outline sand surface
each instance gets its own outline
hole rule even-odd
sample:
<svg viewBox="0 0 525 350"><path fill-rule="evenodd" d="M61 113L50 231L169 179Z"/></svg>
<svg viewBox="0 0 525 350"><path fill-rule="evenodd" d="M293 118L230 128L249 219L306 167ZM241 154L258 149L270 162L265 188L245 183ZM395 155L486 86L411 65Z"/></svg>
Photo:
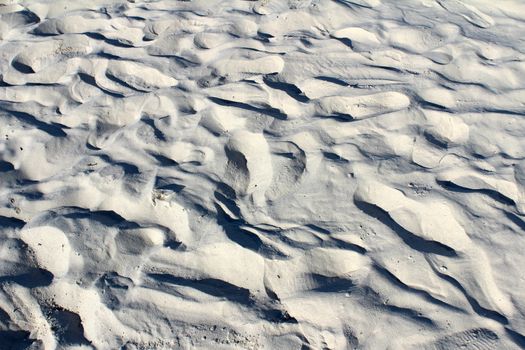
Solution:
<svg viewBox="0 0 525 350"><path fill-rule="evenodd" d="M459 349L525 349L525 4L522 0L150 0L0 0L0 349Z"/></svg>

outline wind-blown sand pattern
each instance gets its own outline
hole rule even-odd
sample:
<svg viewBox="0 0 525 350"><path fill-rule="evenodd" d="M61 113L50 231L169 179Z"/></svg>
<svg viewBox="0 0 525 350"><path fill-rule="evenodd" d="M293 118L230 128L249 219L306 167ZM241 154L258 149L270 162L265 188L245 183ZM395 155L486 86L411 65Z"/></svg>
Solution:
<svg viewBox="0 0 525 350"><path fill-rule="evenodd" d="M525 3L519 0L192 0L95 0L89 1L1 0L0 19L0 349L525 349Z"/></svg>

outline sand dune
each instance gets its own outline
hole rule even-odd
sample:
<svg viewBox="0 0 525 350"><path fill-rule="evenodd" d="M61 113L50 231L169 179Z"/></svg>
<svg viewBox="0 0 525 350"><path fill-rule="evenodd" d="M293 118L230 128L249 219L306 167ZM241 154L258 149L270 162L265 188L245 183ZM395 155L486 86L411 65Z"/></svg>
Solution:
<svg viewBox="0 0 525 350"><path fill-rule="evenodd" d="M525 349L524 235L525 225L525 6L520 0L194 0L190 1L148 0L46 1L0 0L0 349Z"/></svg>

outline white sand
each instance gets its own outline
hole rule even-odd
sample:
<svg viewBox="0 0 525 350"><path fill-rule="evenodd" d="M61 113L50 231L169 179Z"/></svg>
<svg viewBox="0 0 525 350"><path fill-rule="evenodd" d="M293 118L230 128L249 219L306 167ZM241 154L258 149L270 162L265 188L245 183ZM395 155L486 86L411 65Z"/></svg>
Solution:
<svg viewBox="0 0 525 350"><path fill-rule="evenodd" d="M0 349L461 349L525 349L525 2L520 0L146 0L0 0Z"/></svg>

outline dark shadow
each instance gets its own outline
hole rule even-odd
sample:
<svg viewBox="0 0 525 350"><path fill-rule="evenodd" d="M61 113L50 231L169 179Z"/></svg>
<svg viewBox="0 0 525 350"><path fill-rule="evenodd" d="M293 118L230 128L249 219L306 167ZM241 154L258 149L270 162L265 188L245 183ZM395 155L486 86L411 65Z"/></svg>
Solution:
<svg viewBox="0 0 525 350"><path fill-rule="evenodd" d="M356 286L353 281L349 279L338 277L330 277L318 274L309 274L308 277L313 280L318 287L316 287L312 290L315 291L325 293L335 293L348 292L354 290Z"/></svg>
<svg viewBox="0 0 525 350"><path fill-rule="evenodd" d="M430 69L430 72L436 75L439 79L439 80L446 81L446 82L454 84L454 85L459 84L466 86L473 86L482 88L482 89L497 93L497 91L493 91L490 87L484 84L475 82L461 81L452 79L446 76L442 73L436 70Z"/></svg>
<svg viewBox="0 0 525 350"><path fill-rule="evenodd" d="M424 316L415 310L409 308L405 308L387 304L382 307L392 314L396 314L404 318L406 318L429 327L435 327L435 323L431 319Z"/></svg>
<svg viewBox="0 0 525 350"><path fill-rule="evenodd" d="M107 52L102 51L97 53L97 56L110 60L122 60L122 58L118 56Z"/></svg>
<svg viewBox="0 0 525 350"><path fill-rule="evenodd" d="M87 142L86 143L86 148L93 151L99 151L102 149L100 148L95 146Z"/></svg>
<svg viewBox="0 0 525 350"><path fill-rule="evenodd" d="M35 343L35 339L30 339L30 332L21 330L16 331L8 330L2 330L0 333L0 348L6 350L22 350L31 349L33 344ZM35 347L35 349L39 349L41 347Z"/></svg>
<svg viewBox="0 0 525 350"><path fill-rule="evenodd" d="M174 285L193 288L203 293L219 298L223 298L229 301L237 303L248 307L253 310L266 320L275 323L297 323L297 320L293 318L285 311L265 306L259 307L256 300L253 299L249 290L215 278L206 278L197 280L184 278L166 274L161 274L151 273L146 276L160 283L164 283Z"/></svg>
<svg viewBox="0 0 525 350"><path fill-rule="evenodd" d="M170 249L175 250L184 251L186 248L186 246L181 242L174 239L170 239L166 240L163 246Z"/></svg>
<svg viewBox="0 0 525 350"><path fill-rule="evenodd" d="M167 141L165 136L163 132L156 126L154 120L150 118L144 117L140 120L143 122L147 125L151 127L153 129L155 137L161 141Z"/></svg>
<svg viewBox="0 0 525 350"><path fill-rule="evenodd" d="M314 117L312 118L323 119L329 118L337 121L341 123L349 123L357 121L352 116L348 114L339 113L335 113L331 115L320 115L316 114L312 116Z"/></svg>
<svg viewBox="0 0 525 350"><path fill-rule="evenodd" d="M398 68L389 66L377 65L372 64L368 64L365 66L372 68L383 70L399 74L406 74L406 72Z"/></svg>
<svg viewBox="0 0 525 350"><path fill-rule="evenodd" d="M385 268L381 266L374 262L373 267L376 272L395 286L409 293L415 294L421 297L427 301L431 303L455 312L465 313L465 311L459 308L437 299L427 292L426 291L414 288L407 285L398 279L398 278Z"/></svg>
<svg viewBox="0 0 525 350"><path fill-rule="evenodd" d="M224 106L237 108L246 110L265 115L281 120L287 120L287 115L283 113L277 109L269 107L270 108L261 108L253 106L249 104L238 102L231 101L218 98L214 97L208 97L211 101L219 105Z"/></svg>
<svg viewBox="0 0 525 350"><path fill-rule="evenodd" d="M328 247L341 249L346 250L350 250L363 255L367 253L367 250L359 245L348 242L346 242L342 240L334 238L330 238L330 240L326 240L322 242L322 247Z"/></svg>
<svg viewBox="0 0 525 350"><path fill-rule="evenodd" d="M274 79L275 75L273 74L264 76L263 80L265 84L274 89L280 90L284 92L289 96L302 103L307 103L310 99L306 96L304 94L298 87L293 84L278 81Z"/></svg>
<svg viewBox="0 0 525 350"><path fill-rule="evenodd" d="M346 159L334 153L328 152L323 151L323 156L328 159L337 163L348 163L350 162Z"/></svg>
<svg viewBox="0 0 525 350"><path fill-rule="evenodd" d="M11 28L15 27L24 26L35 24L41 21L38 15L31 11L25 9L20 11L2 14L1 17L2 21L8 23Z"/></svg>
<svg viewBox="0 0 525 350"><path fill-rule="evenodd" d="M488 189L470 189L462 187L453 183L449 181L443 181L437 180L437 183L447 190L459 193L478 193L486 195L492 199L503 204L508 205L514 206L517 204L513 200L494 190Z"/></svg>
<svg viewBox="0 0 525 350"><path fill-rule="evenodd" d="M240 210L235 201L225 196L221 193L219 191L215 191L214 194L215 198L225 206L237 217L242 217L242 215Z"/></svg>
<svg viewBox="0 0 525 350"><path fill-rule="evenodd" d="M141 173L140 169L135 165L130 163L123 162L119 162L111 161L110 164L112 163L113 165L120 166L124 171L126 175L137 175Z"/></svg>
<svg viewBox="0 0 525 350"><path fill-rule="evenodd" d="M257 40L265 43L269 43L271 41L268 39L274 38L274 36L268 33L264 33L259 31L258 30L257 35L255 38Z"/></svg>
<svg viewBox="0 0 525 350"><path fill-rule="evenodd" d="M506 217L519 227L522 231L525 231L525 222L517 215L513 213L505 211L503 211Z"/></svg>
<svg viewBox="0 0 525 350"><path fill-rule="evenodd" d="M61 129L65 127L58 124L52 123L50 124L43 122L34 117L33 115L23 112L6 109L2 106L0 106L0 110L7 112L12 115L21 122L26 123L35 127L43 131L51 136L58 137L64 137L68 135Z"/></svg>
<svg viewBox="0 0 525 350"><path fill-rule="evenodd" d="M157 177L155 183L155 188L157 188L163 190L168 190L177 193L181 192L186 186L171 182L173 180L169 179L165 179Z"/></svg>
<svg viewBox="0 0 525 350"><path fill-rule="evenodd" d="M128 225L133 223L127 221L120 215L113 211L90 211L86 209L75 207L69 207L69 209L73 209L76 211L72 212L60 213L64 218L68 218L77 220L82 219L87 219L96 221L106 226L120 226L126 223ZM136 222L132 227L140 227Z"/></svg>
<svg viewBox="0 0 525 350"><path fill-rule="evenodd" d="M160 154L150 153L150 154L158 163L160 165L164 167L174 167L179 165L179 163L170 158L167 157Z"/></svg>
<svg viewBox="0 0 525 350"><path fill-rule="evenodd" d="M53 278L53 274L43 269L31 269L31 271L23 274L12 276L0 276L0 283L6 283L13 282L27 288L32 288L48 286L52 283Z"/></svg>
<svg viewBox="0 0 525 350"><path fill-rule="evenodd" d="M359 8L363 8L370 9L370 6L368 6L361 4L355 2L351 0L334 0L334 1L351 9Z"/></svg>
<svg viewBox="0 0 525 350"><path fill-rule="evenodd" d="M25 74L31 74L35 73L35 72L32 67L31 67L16 60L16 57L11 63L12 67L19 72Z"/></svg>
<svg viewBox="0 0 525 350"><path fill-rule="evenodd" d="M119 93L113 92L105 89L101 87L97 84L95 78L87 74L83 73L78 73L79 78L85 83L97 88L104 92L104 93L113 97L120 98L124 97L124 95Z"/></svg>
<svg viewBox="0 0 525 350"><path fill-rule="evenodd" d="M181 68L188 68L197 67L201 64L200 63L191 61L188 59L184 57L174 54L163 54L152 52L151 53L151 49L148 53L149 55L157 57L168 58L173 61Z"/></svg>
<svg viewBox="0 0 525 350"><path fill-rule="evenodd" d="M297 159L293 152L274 152L273 154L277 156L279 156L283 157L293 160Z"/></svg>
<svg viewBox="0 0 525 350"><path fill-rule="evenodd" d="M355 206L368 215L375 218L393 231L411 248L424 253L428 253L450 257L457 257L455 250L441 243L434 241L429 241L415 235L398 224L384 211L376 206L367 203L354 200Z"/></svg>
<svg viewBox="0 0 525 350"><path fill-rule="evenodd" d="M340 79L332 77L326 76L318 76L314 78L316 79L328 82L342 86L344 86L345 87L350 85L350 84Z"/></svg>
<svg viewBox="0 0 525 350"><path fill-rule="evenodd" d="M312 230L318 233L325 235L329 235L330 233L330 231L319 226L314 224L306 224L305 227L307 227Z"/></svg>
<svg viewBox="0 0 525 350"><path fill-rule="evenodd" d="M215 297L224 298L228 300L246 305L253 305L253 301L251 298L249 290L241 287L239 287L219 279L209 278L196 280L188 279L167 274L163 274L149 273L147 276L159 282L173 284L181 286L190 287Z"/></svg>
<svg viewBox="0 0 525 350"><path fill-rule="evenodd" d="M110 39L99 33L93 32L84 32L86 33L82 33L92 39L96 40L103 41L108 44L116 47L125 48L130 48L134 47L133 45L121 42L115 39Z"/></svg>
<svg viewBox="0 0 525 350"><path fill-rule="evenodd" d="M33 191L35 192L26 192L22 194L25 199L32 200L38 200L42 199L44 195L43 193L38 191Z"/></svg>
<svg viewBox="0 0 525 350"><path fill-rule="evenodd" d="M121 300L129 289L135 285L132 280L126 277L122 276L115 272L108 272L99 278L95 283L97 287L100 292L99 294L105 305L109 308L113 310L119 309L121 302Z"/></svg>
<svg viewBox="0 0 525 350"><path fill-rule="evenodd" d="M347 46L353 50L354 48L354 44L353 46L352 40L351 40L347 38L339 38L331 37L331 38L336 40L342 43Z"/></svg>
<svg viewBox="0 0 525 350"><path fill-rule="evenodd" d="M216 204L215 203L217 222L223 229L226 235L230 240L247 249L251 250L268 258L285 258L285 255L271 247L263 243L262 240L253 233L243 228L243 226L249 226L243 219L233 219L222 209L220 205Z"/></svg>
<svg viewBox="0 0 525 350"><path fill-rule="evenodd" d="M118 166L121 167L126 175L137 175L141 173L140 169L135 165L131 163L123 162L119 161L115 161L113 158L106 154L97 154L98 159L99 158L105 162L114 166Z"/></svg>
<svg viewBox="0 0 525 350"><path fill-rule="evenodd" d="M514 343L520 347L520 348L525 349L525 337L524 335L513 330L507 327L505 327L505 330L509 336L509 337Z"/></svg>
<svg viewBox="0 0 525 350"><path fill-rule="evenodd" d="M13 228L18 229L23 227L26 223L22 220L16 218L3 216L0 215L0 229L7 228Z"/></svg>
<svg viewBox="0 0 525 350"><path fill-rule="evenodd" d="M425 100L415 94L414 94L410 97L413 101L424 109L426 109L438 111L449 112L449 109L444 106L434 103Z"/></svg>
<svg viewBox="0 0 525 350"><path fill-rule="evenodd" d="M109 80L110 80L129 89L139 93L146 93L150 91L146 89L140 89L136 87L129 84L123 80L116 76L108 73L107 71L105 75Z"/></svg>
<svg viewBox="0 0 525 350"><path fill-rule="evenodd" d="M218 204L214 204L217 211L217 222L224 230L229 239L233 241L243 247L251 250L257 252L263 248L263 243L257 236L250 232L242 229L240 226L244 223L243 221L231 218Z"/></svg>
<svg viewBox="0 0 525 350"><path fill-rule="evenodd" d="M222 194L228 198L232 199L236 199L237 197L234 189L228 185L222 182L217 184L217 191L218 191Z"/></svg>
<svg viewBox="0 0 525 350"><path fill-rule="evenodd" d="M441 141L435 138L434 135L432 135L429 133L425 131L424 134L424 135L427 140L427 141L436 146L439 148L442 148L447 149L448 147L447 143Z"/></svg>
<svg viewBox="0 0 525 350"><path fill-rule="evenodd" d="M499 323L504 325L508 325L509 323L508 319L503 315L498 312L491 310L486 309L482 307L476 299L469 294L467 292L463 286L457 280L450 276L443 274L438 271L434 270L440 277L448 282L462 292L471 306L474 311L479 315L493 320Z"/></svg>
<svg viewBox="0 0 525 350"><path fill-rule="evenodd" d="M51 308L43 307L43 311L46 316L46 318L50 320L51 329L56 337L60 345L89 345L92 343L84 337L84 330L81 319L79 315L68 310L58 307Z"/></svg>
<svg viewBox="0 0 525 350"><path fill-rule="evenodd" d="M0 172L8 172L14 170L14 168L13 164L10 163L5 161L0 161Z"/></svg>

